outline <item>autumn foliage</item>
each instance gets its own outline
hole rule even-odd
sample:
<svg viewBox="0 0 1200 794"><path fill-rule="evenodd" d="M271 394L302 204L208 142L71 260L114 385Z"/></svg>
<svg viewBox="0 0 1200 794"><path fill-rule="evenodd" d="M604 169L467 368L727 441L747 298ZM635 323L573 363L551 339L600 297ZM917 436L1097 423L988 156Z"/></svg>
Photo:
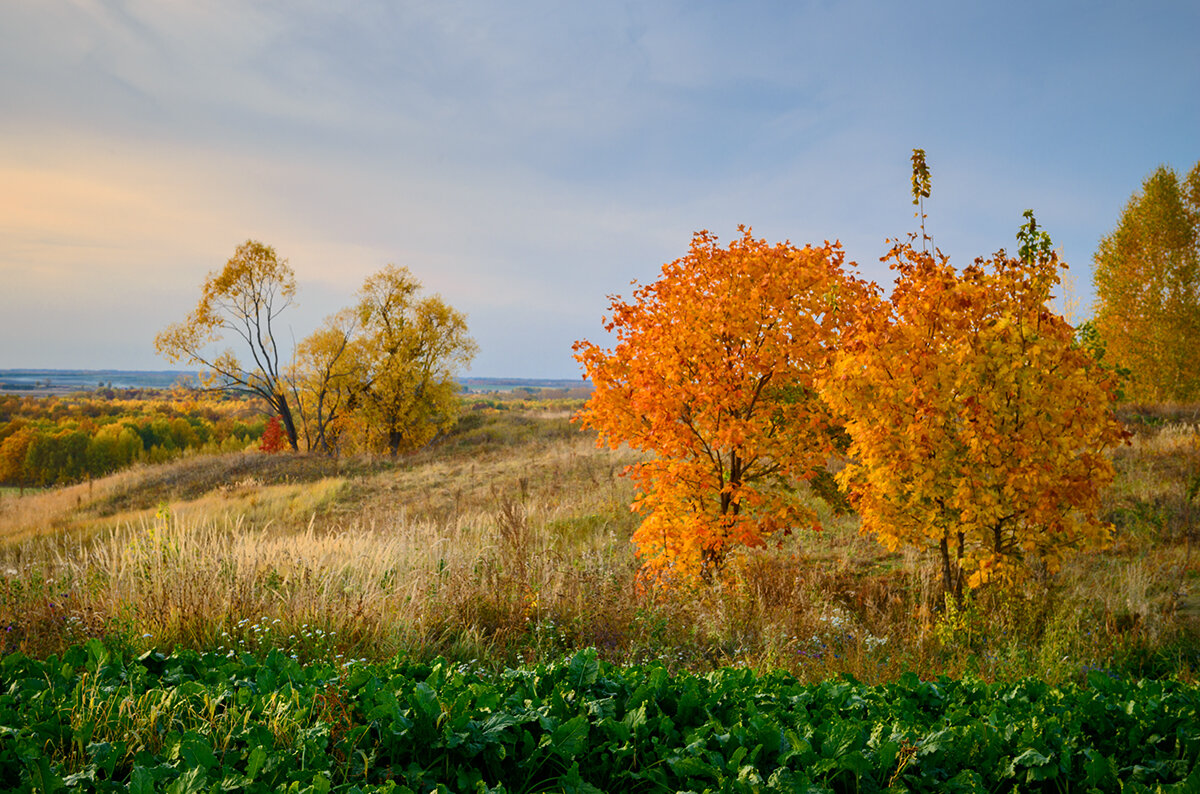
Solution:
<svg viewBox="0 0 1200 794"><path fill-rule="evenodd" d="M1062 265L1047 246L1027 245L1020 259L999 252L958 272L941 253L917 251L910 242L896 244L885 259L899 275L889 300L875 293L865 296L850 332L843 339L833 367L821 382L821 393L844 418L850 439L849 464L838 477L861 516L861 527L891 548L907 545L934 551L940 560L944 587L949 593L997 579L1015 580L1035 561L1054 571L1067 551L1104 545L1109 529L1098 517L1100 491L1114 476L1106 450L1123 439L1124 431L1111 412L1112 376L1099 368L1087 352L1074 344L1073 329L1048 307Z"/></svg>
<svg viewBox="0 0 1200 794"><path fill-rule="evenodd" d="M321 328L294 345L290 362L282 355L283 312L293 305L296 289L295 273L272 247L247 239L221 271L208 274L198 306L184 321L170 325L156 337L156 348L169 359L206 367L203 379L208 390L261 397L276 418L287 447L335 454L343 451L382 450L394 455L418 449L454 424L458 408L455 372L469 363L477 348L467 333L466 316L446 304L438 295L421 296L421 284L406 268L389 265L365 280L358 305L329 317ZM250 355L241 360L233 348L215 349L229 337Z"/></svg>
<svg viewBox="0 0 1200 794"><path fill-rule="evenodd" d="M1128 372L1125 394L1132 400L1153 402L1166 400L1191 401L1200 398L1200 169L1198 162L1184 179L1170 168L1160 167L1144 181L1141 192L1132 196L1114 230L1102 239L1093 260L1097 299L1094 328L1109 363Z"/></svg>
<svg viewBox="0 0 1200 794"><path fill-rule="evenodd" d="M352 381L351 400L357 403L357 421L370 445L393 454L417 450L454 424L458 407L455 372L469 363L478 347L468 335L465 315L449 306L438 295L421 296L421 284L406 268L389 266L367 279L359 293L357 315L359 332L351 341L357 379Z"/></svg>
<svg viewBox="0 0 1200 794"><path fill-rule="evenodd" d="M270 453L282 452L285 448L286 442L281 423L278 416L271 416L267 422L260 440L259 450L263 452Z"/></svg>
<svg viewBox="0 0 1200 794"><path fill-rule="evenodd" d="M241 451L251 447L264 432L266 420L257 401L230 399L180 400L170 393L130 390L121 395L110 391L54 397L0 395L0 484L20 486L46 486L69 483L105 475L137 463L160 463L185 454Z"/></svg>
<svg viewBox="0 0 1200 794"><path fill-rule="evenodd" d="M453 375L469 363L478 347L468 334L465 315L449 306L437 295L421 295L421 284L407 268L390 265L367 279L358 295L358 305L327 318L323 326L301 342L287 375L299 419L301 437L309 449L331 452L373 450L398 454L416 451L450 428L457 420L459 386Z"/></svg>
<svg viewBox="0 0 1200 794"><path fill-rule="evenodd" d="M223 268L207 275L198 305L184 321L170 325L155 337L156 350L173 362L181 361L208 368L202 379L210 389L259 396L279 418L289 446L297 450L297 430L291 404L287 397L278 334L281 314L293 304L296 290L295 276L286 259L279 258L273 247L249 239L239 246ZM247 361L242 361L231 347L218 352L211 346L222 341L225 334L239 340L251 355Z"/></svg>
<svg viewBox="0 0 1200 794"><path fill-rule="evenodd" d="M712 579L735 549L761 547L774 534L817 525L810 499L836 459L844 465L836 480L860 515L860 528L893 549L908 545L936 555L945 591L960 596L965 586L1018 581L1032 570L1055 571L1070 551L1104 546L1111 529L1099 517L1101 491L1114 475L1107 451L1127 435L1111 411L1116 375L1076 341L1074 329L1049 307L1065 266L1052 251L1051 240L1027 210L1016 258L1002 250L959 271L934 247L925 229L924 203L932 185L923 150L913 150L913 196L921 220L920 251L914 234L883 257L898 275L890 297L847 274L839 246L798 247L755 240L747 229L726 249L707 231L695 236L688 256L664 266L658 282L635 289L631 303L615 298L605 327L618 338L612 351L581 341L574 349L596 389L579 418L612 447L625 443L653 457L632 469L645 519L633 537L646 574L658 580ZM849 436L848 451L834 442Z"/></svg>
<svg viewBox="0 0 1200 794"><path fill-rule="evenodd" d="M841 309L857 286L843 274L841 248L832 246L798 248L788 243L769 245L743 227L742 236L725 248L707 231L695 235L688 255L663 267L658 281L636 289L629 303L614 296L605 329L617 335L612 351L584 340L574 348L596 390L577 419L599 432L600 443L616 447L624 443L654 456L631 470L640 491L634 507L647 516L633 538L648 577L678 581L713 577L736 547L760 547L777 532L815 525L815 515L798 483L820 476L834 447L831 416L814 392L814 379L838 337Z"/></svg>

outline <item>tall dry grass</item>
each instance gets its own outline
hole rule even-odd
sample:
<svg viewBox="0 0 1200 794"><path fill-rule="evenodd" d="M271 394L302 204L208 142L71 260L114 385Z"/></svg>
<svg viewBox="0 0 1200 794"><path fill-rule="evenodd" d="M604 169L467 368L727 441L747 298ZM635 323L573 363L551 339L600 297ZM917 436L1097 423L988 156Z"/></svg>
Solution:
<svg viewBox="0 0 1200 794"><path fill-rule="evenodd" d="M1119 529L1111 551L1074 558L1059 576L1033 580L1019 592L985 591L947 610L931 562L913 553L889 553L858 532L855 518L824 514L824 533L799 532L774 547L739 556L718 585L665 596L638 590L630 536L638 518L630 512L631 486L619 473L636 456L597 448L560 416L509 412L478 416L440 446L404 460L331 461L299 455L186 461L98 482L74 510L70 491L29 497L57 507L61 529L29 533L0 516L13 538L0 552L0 627L6 628L5 649L45 655L93 635L128 653L178 645L252 655L277 646L301 658L383 658L398 653L500 664L528 663L590 645L617 662L657 659L692 669L734 664L787 668L806 679L848 673L866 681L890 679L901 673L1078 678L1094 667L1132 673L1192 675L1198 664L1195 619L1188 613L1200 570L1189 550L1188 509L1178 498L1195 452L1195 431L1164 424L1148 430L1116 457L1120 476L1107 501ZM22 506L9 515L28 515L45 508Z"/></svg>

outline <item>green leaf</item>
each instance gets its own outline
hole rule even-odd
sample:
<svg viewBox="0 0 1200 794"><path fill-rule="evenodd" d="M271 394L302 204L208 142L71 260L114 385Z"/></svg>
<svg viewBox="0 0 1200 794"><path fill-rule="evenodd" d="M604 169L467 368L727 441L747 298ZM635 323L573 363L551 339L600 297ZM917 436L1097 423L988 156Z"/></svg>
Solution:
<svg viewBox="0 0 1200 794"><path fill-rule="evenodd" d="M181 737L179 747L179 756L188 767L199 768L206 770L214 768L218 763L207 738L195 731L188 731Z"/></svg>
<svg viewBox="0 0 1200 794"><path fill-rule="evenodd" d="M48 794L64 787L64 781L51 769L49 760L45 755L41 755L27 764L27 769L34 787L34 792L44 792Z"/></svg>
<svg viewBox="0 0 1200 794"><path fill-rule="evenodd" d="M860 776L870 774L873 768L872 764L860 750L854 750L836 757L836 764L838 768L851 771Z"/></svg>
<svg viewBox="0 0 1200 794"><path fill-rule="evenodd" d="M579 652L571 659L568 669L568 676L571 686L577 690L595 684L599 677L600 668L595 648L589 648Z"/></svg>
<svg viewBox="0 0 1200 794"><path fill-rule="evenodd" d="M441 710L437 695L434 689L425 682L419 682L414 689L412 701L418 713L431 720L436 720L440 716Z"/></svg>
<svg viewBox="0 0 1200 794"><path fill-rule="evenodd" d="M1023 771L1025 781L1029 782L1051 778L1057 774L1057 767L1051 765L1051 759L1033 748L1029 748L1012 760L1008 766L1007 775L1020 779Z"/></svg>
<svg viewBox="0 0 1200 794"><path fill-rule="evenodd" d="M1091 748L1084 748L1082 752L1085 758L1084 769L1086 776L1084 784L1089 787L1112 787L1116 785L1118 780L1117 774L1118 770L1112 759Z"/></svg>
<svg viewBox="0 0 1200 794"><path fill-rule="evenodd" d="M125 749L125 743L119 743L115 746L108 742L88 744L87 750L88 754L92 759L98 770L103 769L108 779L112 777L117 762L120 756L124 755Z"/></svg>
<svg viewBox="0 0 1200 794"><path fill-rule="evenodd" d="M579 765L577 761L571 765L567 773L559 779L558 784L563 794L604 794L604 792L582 779L579 770Z"/></svg>
<svg viewBox="0 0 1200 794"><path fill-rule="evenodd" d="M945 783L945 790L956 792L970 792L970 794L986 794L989 790L982 778L977 772L971 769L961 771Z"/></svg>
<svg viewBox="0 0 1200 794"><path fill-rule="evenodd" d="M698 758L690 756L685 756L668 760L668 764L675 774L685 779L698 778L719 779L720 774L716 767Z"/></svg>
<svg viewBox="0 0 1200 794"><path fill-rule="evenodd" d="M516 726L519 722L513 714L505 712L500 712L489 715L480 725L480 730L487 741L492 742L499 741L508 728Z"/></svg>
<svg viewBox="0 0 1200 794"><path fill-rule="evenodd" d="M201 794L204 790L207 779L204 768L193 767L176 779L166 790L167 794Z"/></svg>
<svg viewBox="0 0 1200 794"><path fill-rule="evenodd" d="M579 715L560 725L553 733L551 737L551 750L564 758L570 758L582 753L586 746L589 729L589 725L585 716Z"/></svg>
<svg viewBox="0 0 1200 794"><path fill-rule="evenodd" d="M631 735L636 736L639 728L643 727L647 724L646 704L643 703L635 709L627 713L621 722L624 726L628 728Z"/></svg>
<svg viewBox="0 0 1200 794"><path fill-rule="evenodd" d="M98 672L101 667L109 662L110 655L109 651L101 640L96 638L90 638L84 645L87 655L86 669L90 672Z"/></svg>
<svg viewBox="0 0 1200 794"><path fill-rule="evenodd" d="M135 766L130 775L128 790L130 794L155 794L155 779L152 773L144 766Z"/></svg>
<svg viewBox="0 0 1200 794"><path fill-rule="evenodd" d="M260 745L250 751L247 760L247 777L253 780L263 768L268 756L268 751L264 746Z"/></svg>
<svg viewBox="0 0 1200 794"><path fill-rule="evenodd" d="M876 750L877 763L881 773L886 775L896 768L899 749L899 744L891 739L888 739L879 744Z"/></svg>
<svg viewBox="0 0 1200 794"><path fill-rule="evenodd" d="M598 727L602 733L611 741L619 745L623 745L628 741L632 734L629 726L622 722L615 720L610 717L606 717L598 723Z"/></svg>

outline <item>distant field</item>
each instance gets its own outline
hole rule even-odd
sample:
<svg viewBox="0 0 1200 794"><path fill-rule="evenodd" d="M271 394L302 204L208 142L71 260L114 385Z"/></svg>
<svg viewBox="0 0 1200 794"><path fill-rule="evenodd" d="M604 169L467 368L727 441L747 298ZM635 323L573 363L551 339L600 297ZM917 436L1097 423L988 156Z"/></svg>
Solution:
<svg viewBox="0 0 1200 794"><path fill-rule="evenodd" d="M25 494L30 494L38 492L43 489L31 487L23 488L10 486L0 485L0 498L11 496L17 496Z"/></svg>
<svg viewBox="0 0 1200 794"><path fill-rule="evenodd" d="M194 379L198 373L189 371L72 370L44 369L0 369L0 393L12 393L39 396L94 390L100 388L127 389L168 389L185 379Z"/></svg>
<svg viewBox="0 0 1200 794"><path fill-rule="evenodd" d="M71 370L55 369L0 369L0 393L12 393L36 396L45 396L106 388L119 389L168 389L180 382L194 381L200 373L192 371ZM580 378L560 379L540 379L461 377L459 381L465 390L474 393L553 390L590 390L590 384Z"/></svg>
<svg viewBox="0 0 1200 794"><path fill-rule="evenodd" d="M590 391L592 387L590 383L580 378L562 379L523 379L460 377L458 381L467 390L474 393L481 392L504 392L522 390L536 392L542 390L581 390Z"/></svg>

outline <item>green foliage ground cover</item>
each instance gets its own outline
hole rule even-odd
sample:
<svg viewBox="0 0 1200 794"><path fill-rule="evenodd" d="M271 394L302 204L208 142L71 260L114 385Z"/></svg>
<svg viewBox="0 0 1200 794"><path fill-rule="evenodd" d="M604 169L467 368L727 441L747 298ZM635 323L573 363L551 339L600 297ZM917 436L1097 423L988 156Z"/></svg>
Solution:
<svg viewBox="0 0 1200 794"><path fill-rule="evenodd" d="M0 662L0 786L7 790L118 792L293 791L297 792L894 791L1194 791L1200 784L1200 686L1172 681L1136 681L1094 672L1085 685L1052 686L1036 679L990 684L974 679L922 681L909 674L890 684L864 685L847 678L805 685L783 672L758 675L744 668L672 675L663 665L612 666L585 650L556 663L492 672L441 661L302 665L277 650L263 656L149 652L136 659L112 658L99 640L42 661L12 653Z"/></svg>

